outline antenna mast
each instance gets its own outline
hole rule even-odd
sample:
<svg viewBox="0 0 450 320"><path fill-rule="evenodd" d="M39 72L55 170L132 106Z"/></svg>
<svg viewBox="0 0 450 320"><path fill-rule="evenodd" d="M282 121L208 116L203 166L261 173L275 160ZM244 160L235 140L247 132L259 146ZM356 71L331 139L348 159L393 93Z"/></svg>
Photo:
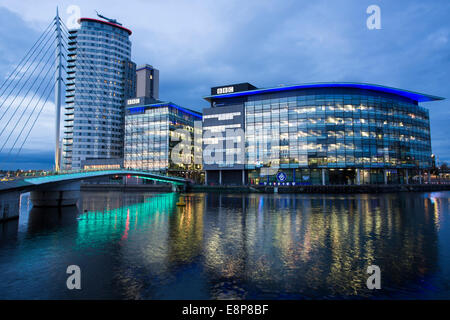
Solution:
<svg viewBox="0 0 450 320"><path fill-rule="evenodd" d="M60 142L60 124L61 102L62 74L62 44L61 27L59 14L57 6L55 21L57 38L56 47L56 70L55 93L55 104L56 108L55 125L56 130L55 133L55 171L58 172L60 171L60 161L61 157Z"/></svg>

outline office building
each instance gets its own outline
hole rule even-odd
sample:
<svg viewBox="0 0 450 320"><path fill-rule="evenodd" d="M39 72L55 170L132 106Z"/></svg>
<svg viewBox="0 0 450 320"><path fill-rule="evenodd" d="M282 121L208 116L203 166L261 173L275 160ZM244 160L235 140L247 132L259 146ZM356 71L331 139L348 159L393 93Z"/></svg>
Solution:
<svg viewBox="0 0 450 320"><path fill-rule="evenodd" d="M159 100L159 70L154 68L150 65L146 64L136 68L136 97L149 97L155 100Z"/></svg>
<svg viewBox="0 0 450 320"><path fill-rule="evenodd" d="M221 156L208 164L204 155L204 169L206 173L206 183L213 184L288 185L317 184L371 184L419 182L423 170L429 170L431 166L431 153L429 111L418 103L444 99L439 97L378 85L359 83L319 83L258 89L247 83L212 88L210 96L204 97L212 106L203 110L203 141L205 150L210 143L217 144L216 149L225 151ZM242 131L243 142L232 133Z"/></svg>
<svg viewBox="0 0 450 320"><path fill-rule="evenodd" d="M101 17L105 20L86 18L80 18L80 29L69 31L66 97L64 125L63 154L63 170L76 170L81 168L81 162L88 159L119 159L123 157L124 111L125 100L136 95L136 66L131 60L131 43L129 39L132 32L114 20Z"/></svg>
<svg viewBox="0 0 450 320"><path fill-rule="evenodd" d="M202 117L201 113L182 107L170 102L159 102L146 105L146 99L140 98L128 99L125 121L125 133L124 168L149 171L185 177L197 181L201 180L201 141L197 141L198 145L194 148L195 139L201 140L201 125ZM172 153L180 150L178 145L183 140L187 147L180 152L180 158L185 157L181 161L173 161ZM194 155L200 155L200 160L194 161ZM196 137L193 135L197 131Z"/></svg>

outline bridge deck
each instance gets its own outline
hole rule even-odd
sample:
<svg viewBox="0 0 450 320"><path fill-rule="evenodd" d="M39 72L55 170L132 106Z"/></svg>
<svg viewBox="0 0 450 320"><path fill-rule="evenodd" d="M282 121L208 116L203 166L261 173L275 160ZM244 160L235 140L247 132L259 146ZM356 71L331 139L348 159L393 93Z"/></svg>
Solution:
<svg viewBox="0 0 450 320"><path fill-rule="evenodd" d="M26 178L22 178L12 181L4 182L0 183L0 192L6 192L14 190L22 190L42 185L63 183L64 182L69 182L94 178L119 175L121 176L128 175L147 178L156 181L164 182L173 184L182 185L186 184L188 181L182 178L166 176L149 172L129 170L106 170L104 171L90 171L46 176Z"/></svg>

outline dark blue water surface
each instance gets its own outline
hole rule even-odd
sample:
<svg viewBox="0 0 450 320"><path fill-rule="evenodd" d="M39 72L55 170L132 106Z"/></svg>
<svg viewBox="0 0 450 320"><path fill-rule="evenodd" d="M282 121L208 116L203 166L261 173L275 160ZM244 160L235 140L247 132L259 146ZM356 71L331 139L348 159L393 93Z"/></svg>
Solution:
<svg viewBox="0 0 450 320"><path fill-rule="evenodd" d="M186 194L186 207L177 207L178 194L103 192L84 192L77 208L50 209L30 208L28 196L22 196L22 212L19 220L0 224L0 299L303 299L377 298L414 299L450 299L450 227L449 192L354 195L266 194ZM368 265L378 265L381 270L381 290L370 291L366 286ZM68 290L66 286L68 265L78 265L81 269L81 290Z"/></svg>

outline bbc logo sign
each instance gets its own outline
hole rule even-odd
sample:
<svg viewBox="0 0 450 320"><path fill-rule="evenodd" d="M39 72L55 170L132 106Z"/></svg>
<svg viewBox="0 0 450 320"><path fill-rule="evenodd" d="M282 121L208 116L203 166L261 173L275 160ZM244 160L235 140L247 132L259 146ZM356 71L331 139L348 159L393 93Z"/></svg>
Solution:
<svg viewBox="0 0 450 320"><path fill-rule="evenodd" d="M234 87L232 86L228 87L224 87L220 88L217 89L217 94L221 94L232 93L234 92Z"/></svg>

